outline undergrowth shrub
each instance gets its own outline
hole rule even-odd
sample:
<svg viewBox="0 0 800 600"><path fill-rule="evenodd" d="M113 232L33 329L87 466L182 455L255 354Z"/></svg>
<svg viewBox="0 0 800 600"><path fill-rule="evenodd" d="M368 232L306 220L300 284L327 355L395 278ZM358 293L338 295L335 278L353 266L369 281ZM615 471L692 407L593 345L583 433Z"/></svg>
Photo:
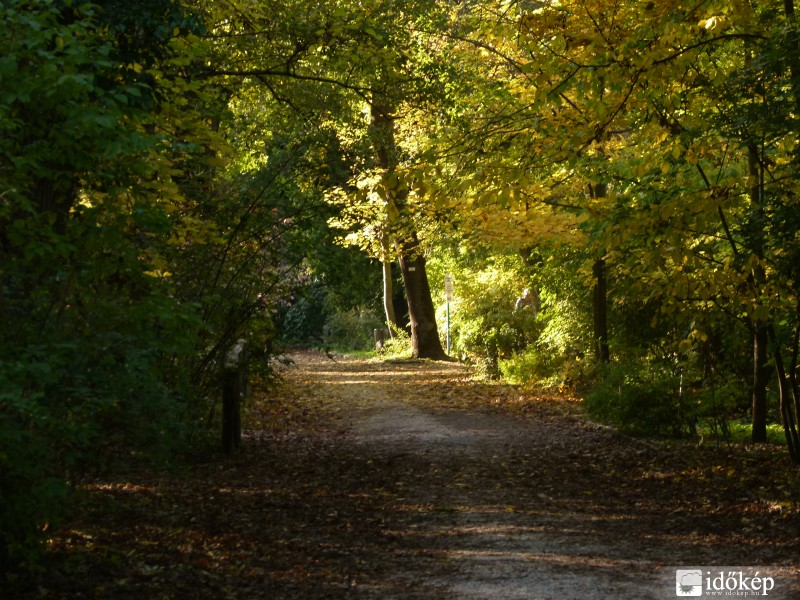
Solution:
<svg viewBox="0 0 800 600"><path fill-rule="evenodd" d="M499 362L500 371L504 379L513 384L520 385L525 385L533 383L547 387L559 387L564 386L574 389L580 390L584 389L587 383L593 379L595 368L592 362L579 355L568 355L556 353L540 344L535 343Z"/></svg>
<svg viewBox="0 0 800 600"><path fill-rule="evenodd" d="M374 329L386 327L384 321L374 312L364 307L342 312L336 312L330 315L323 328L323 339L326 344L339 350L369 350L374 349Z"/></svg>
<svg viewBox="0 0 800 600"><path fill-rule="evenodd" d="M694 419L694 414L689 408L686 398L681 396L681 387L679 378L665 366L644 361L631 359L624 362L612 363L604 369L601 380L587 396L586 405L591 415L613 423L622 431L634 435L657 435L676 436L685 435Z"/></svg>
<svg viewBox="0 0 800 600"><path fill-rule="evenodd" d="M36 566L41 548L39 543L46 523L55 522L61 517L66 485L57 468L58 456L50 442L64 431L65 425L58 419L50 419L45 408L46 400L43 393L26 391L22 382L32 376L39 380L50 376L47 364L0 363L0 490L0 574L16 566L31 568Z"/></svg>
<svg viewBox="0 0 800 600"><path fill-rule="evenodd" d="M159 352L141 348L142 340L105 331L93 338L95 345L82 341L41 344L20 350L14 360L0 359L0 531L0 569L36 570L42 547L41 542L47 531L55 526L65 514L66 497L71 487L85 479L139 464L165 463L187 440L190 428L186 404L168 391L159 378Z"/></svg>
<svg viewBox="0 0 800 600"><path fill-rule="evenodd" d="M523 349L535 336L534 328L535 320L533 310L515 311L515 301L529 284L521 257L513 254L474 258L475 264L469 266L457 264L454 260L431 260L429 264L432 288L442 290L437 317L441 338L445 337L445 304L443 294L443 280L445 272L454 276L456 295L450 306L450 323L451 353L476 365L479 372L493 378L500 376L500 361Z"/></svg>
<svg viewBox="0 0 800 600"><path fill-rule="evenodd" d="M522 385L541 379L543 374L549 371L546 358L535 349L529 347L518 353L515 353L510 357L499 362L500 372L504 379L513 384Z"/></svg>
<svg viewBox="0 0 800 600"><path fill-rule="evenodd" d="M381 353L384 358L406 358L412 354L412 341L409 333L401 329L393 329L393 338L385 340Z"/></svg>
<svg viewBox="0 0 800 600"><path fill-rule="evenodd" d="M321 342L324 332L325 324L330 314L327 298L327 291L321 283L314 283L298 290L296 297L290 306L280 306L278 314L279 328L284 342L290 345L307 343L311 341Z"/></svg>
<svg viewBox="0 0 800 600"><path fill-rule="evenodd" d="M706 382L704 386L689 391L695 399L697 426L702 429L704 434L708 433L711 437L727 441L732 439L732 430L729 422L734 418L746 416L746 412L741 409L750 399L749 389L746 383L733 376L729 376L721 381Z"/></svg>

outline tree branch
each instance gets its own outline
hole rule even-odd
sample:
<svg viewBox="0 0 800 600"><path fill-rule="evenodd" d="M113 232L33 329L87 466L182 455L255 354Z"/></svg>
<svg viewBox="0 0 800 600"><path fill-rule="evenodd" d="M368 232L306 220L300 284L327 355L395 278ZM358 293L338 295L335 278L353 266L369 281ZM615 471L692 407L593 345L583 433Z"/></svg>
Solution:
<svg viewBox="0 0 800 600"><path fill-rule="evenodd" d="M250 77L270 77L283 78L327 84L345 89L353 92L371 105L370 95L376 91L371 87L353 85L341 80L318 75L305 75L294 72L284 67L272 69L210 69L205 72L206 76L215 77L213 76Z"/></svg>

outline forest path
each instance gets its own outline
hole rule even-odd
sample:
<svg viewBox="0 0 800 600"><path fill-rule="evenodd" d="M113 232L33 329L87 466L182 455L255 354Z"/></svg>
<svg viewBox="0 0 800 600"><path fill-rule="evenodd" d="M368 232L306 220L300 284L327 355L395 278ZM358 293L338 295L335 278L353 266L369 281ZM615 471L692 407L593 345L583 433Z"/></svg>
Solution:
<svg viewBox="0 0 800 600"><path fill-rule="evenodd" d="M295 356L296 366L286 372L285 405L313 407L317 434L312 433L321 469L329 469L336 490L323 492L368 500L350 513L336 512L339 533L352 529L354 534L346 544L334 544L353 571L350 593L384 598L525 599L675 598L675 569L703 565L785 565L788 556L769 541L772 533L790 541L782 519L754 522L753 515L764 515L733 469L704 463L703 457L674 451L661 444L632 440L584 419L576 403L567 399L532 397L511 386L477 383L461 365L423 361L381 362L308 353ZM355 521L372 524L359 535ZM330 597L322 589L305 597Z"/></svg>
<svg viewBox="0 0 800 600"><path fill-rule="evenodd" d="M247 407L243 451L233 458L205 457L184 472L133 472L84 485L85 497L74 518L53 536L47 571L32 589L7 596L20 599L139 598L306 600L570 600L675 598L675 568L710 565L767 566L777 585L768 598L799 598L800 486L797 471L780 448L701 447L631 439L587 421L576 401L475 381L464 367L450 363L366 360L307 352L294 354L295 365L282 370L285 384L277 391L255 389Z"/></svg>

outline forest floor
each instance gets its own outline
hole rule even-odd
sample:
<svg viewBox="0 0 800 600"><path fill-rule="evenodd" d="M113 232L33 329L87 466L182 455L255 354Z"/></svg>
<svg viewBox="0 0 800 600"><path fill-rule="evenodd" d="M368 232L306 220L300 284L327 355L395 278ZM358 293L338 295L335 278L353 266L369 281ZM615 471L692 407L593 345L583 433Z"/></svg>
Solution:
<svg viewBox="0 0 800 600"><path fill-rule="evenodd" d="M711 565L730 567L757 566L777 583L768 598L800 598L800 478L781 448L678 443L628 438L588 420L575 399L474 380L464 367L447 362L369 360L304 352L293 355L295 365L283 370L284 386L267 397L256 390L249 404L243 451L236 458L207 460L180 474L147 474L88 485L82 511L54 540L47 574L22 598L253 599L525 599L676 598L676 570Z"/></svg>

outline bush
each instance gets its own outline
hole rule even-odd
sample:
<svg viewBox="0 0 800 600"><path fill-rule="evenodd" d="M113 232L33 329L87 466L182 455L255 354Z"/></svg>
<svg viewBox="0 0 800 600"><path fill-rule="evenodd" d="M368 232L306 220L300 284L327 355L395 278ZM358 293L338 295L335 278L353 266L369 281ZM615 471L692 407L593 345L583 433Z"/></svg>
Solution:
<svg viewBox="0 0 800 600"><path fill-rule="evenodd" d="M734 417L740 416L744 412L741 407L747 405L751 398L750 391L746 382L730 375L726 380L706 382L704 386L689 391L695 400L697 424L700 429L717 439L728 440L732 439L730 420ZM749 423L750 431L753 427Z"/></svg>
<svg viewBox="0 0 800 600"><path fill-rule="evenodd" d="M586 404L590 414L615 424L621 431L635 435L661 435L678 436L686 434L694 418L693 411L689 410L687 399L681 396L681 386L679 378L663 365L631 360L624 363L615 363L608 366L602 375L601 381L587 397Z"/></svg>
<svg viewBox="0 0 800 600"><path fill-rule="evenodd" d="M403 330L395 330L391 339L387 340L384 344L382 352L383 356L387 358L392 358L396 357L401 358L406 358L412 354L412 343L410 334Z"/></svg>
<svg viewBox="0 0 800 600"><path fill-rule="evenodd" d="M453 261L430 260L429 267L432 289L443 290L444 273L454 274L456 297L450 304L450 321L451 351L475 363L486 376L495 377L500 376L499 361L522 349L537 336L534 311L528 309L515 313L515 300L529 284L521 257L515 254L475 257L471 266L460 266ZM445 304L441 302L437 315L441 337L445 336Z"/></svg>
<svg viewBox="0 0 800 600"><path fill-rule="evenodd" d="M185 412L183 403L174 401L157 377L158 354L136 349L140 340L107 334L95 339L95 346L83 342L49 344L20 350L15 360L0 360L0 489L0 566L5 571L20 567L29 570L35 568L42 547L39 543L46 529L53 527L64 514L65 498L70 486L90 475L95 475L142 460L164 460L186 436L181 419Z"/></svg>
<svg viewBox="0 0 800 600"><path fill-rule="evenodd" d="M286 344L303 344L313 341L318 342L322 341L326 322L329 318L330 312L327 301L327 289L320 283L313 283L299 290L297 298L290 306L279 308L278 321L283 340Z"/></svg>
<svg viewBox="0 0 800 600"><path fill-rule="evenodd" d="M374 329L386 327L383 321L377 314L367 309L361 308L332 314L325 323L323 330L323 340L327 345L340 350L369 350L374 349Z"/></svg>
<svg viewBox="0 0 800 600"><path fill-rule="evenodd" d="M64 426L59 420L50 418L44 407L44 394L26 392L20 382L30 377L41 379L50 375L46 365L29 365L17 363L0 363L0 488L3 492L0 496L0 574L19 566L29 569L36 565L40 548L39 544L45 524L58 519L61 515L66 486L63 478L57 476L54 464L58 457L51 443L54 437L60 433Z"/></svg>
<svg viewBox="0 0 800 600"><path fill-rule="evenodd" d="M512 356L499 362L499 369L504 379L513 384L519 385L523 385L533 381L539 381L542 377L543 373L547 372L547 362L542 355L533 348L529 347L518 353L513 354Z"/></svg>
<svg viewBox="0 0 800 600"><path fill-rule="evenodd" d="M555 352L549 347L537 343L531 345L507 358L499 361L500 371L504 379L513 384L524 385L534 382L546 386L567 386L574 389L582 389L587 381L592 378L594 365L578 355L567 355Z"/></svg>

